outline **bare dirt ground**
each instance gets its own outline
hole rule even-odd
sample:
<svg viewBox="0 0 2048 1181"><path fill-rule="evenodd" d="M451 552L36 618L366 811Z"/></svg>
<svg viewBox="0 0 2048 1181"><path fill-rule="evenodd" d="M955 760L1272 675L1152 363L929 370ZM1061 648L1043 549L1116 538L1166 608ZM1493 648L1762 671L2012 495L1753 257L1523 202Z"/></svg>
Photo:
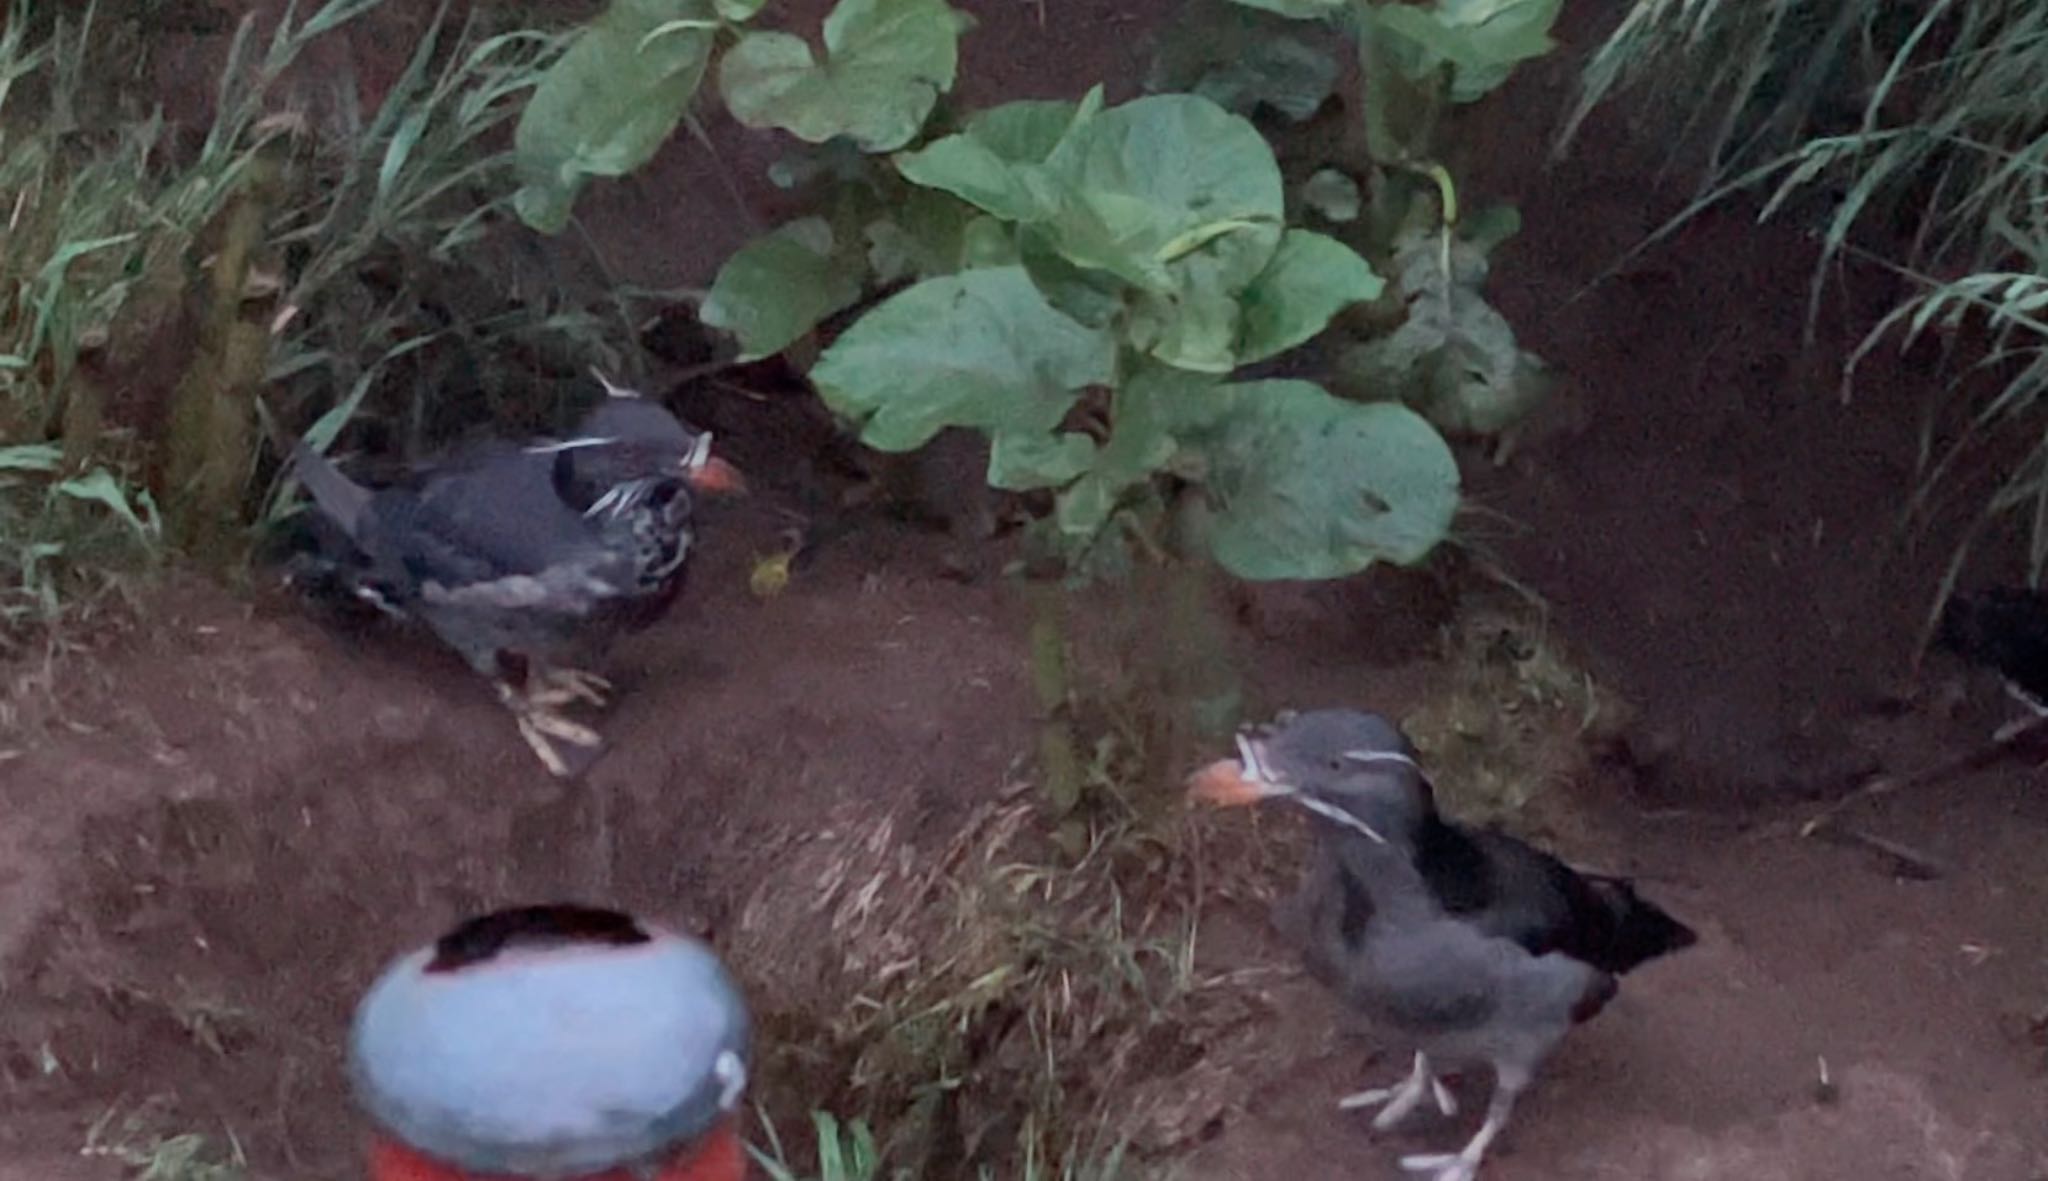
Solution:
<svg viewBox="0 0 2048 1181"><path fill-rule="evenodd" d="M1521 202L1528 230L1498 259L1496 300L1567 381L1565 412L1498 471L1474 464L1474 495L1529 528L1496 544L1509 570L1549 598L1558 627L1598 676L1638 706L1634 764L1549 793L1525 821L1569 857L1631 872L1704 936L1699 947L1628 978L1620 1002L1571 1040L1530 1095L1487 1175L1499 1181L1575 1178L1663 1181L2039 1181L2048 1165L2048 795L2027 761L1858 806L1855 824L1947 864L1937 880L1904 879L1877 856L1796 837L1814 802L1872 763L1911 769L1984 737L2002 710L1982 685L1956 716L1876 717L1867 703L1903 679L1941 551L1902 557L1884 533L1908 480L1924 374L1884 368L1845 411L1825 365L1854 329L1830 325L1817 364L1795 356L1809 255L1795 235L1717 213L1582 301L1565 300L1670 209L1610 119L1572 161L1544 171L1541 142L1571 60L1519 80L1471 129L1484 184ZM548 782L466 670L408 639L328 631L286 600L177 582L148 604L145 629L51 670L17 669L0 735L0 1181L119 1176L118 1159L78 1155L95 1120L144 1108L162 1124L240 1143L256 1177L356 1176L361 1131L348 1106L337 1056L351 1003L384 959L477 907L562 893L607 898L707 933L734 962L774 1031L853 994L827 933L837 885L814 877L834 846L858 839L907 864L938 856L970 813L1015 783L1032 744L1019 606L998 579L960 578L955 544L875 521L824 546L779 598L752 599L745 574L796 508L800 474L757 470L761 494L718 515L678 611L618 658L622 700L604 723L616 749L580 786ZM1334 1098L1398 1068L1296 972L1258 904L1218 902L1202 928L1200 969L1248 981L1244 1021L1158 1085L1213 1091L1190 1137L1149 1163L1185 1178L1396 1177L1398 1152L1456 1143L1471 1119L1378 1140ZM1239 639L1259 708L1343 701L1403 712L1440 684L1429 640L1376 572L1344 586L1263 590ZM1069 53L1019 5L992 15L969 45L1038 45L1080 76L1128 66L1130 12L1094 5L1053 26L1115 62ZM1079 89L1011 66L1003 85L1030 94ZM745 450L746 418L719 427Z"/></svg>

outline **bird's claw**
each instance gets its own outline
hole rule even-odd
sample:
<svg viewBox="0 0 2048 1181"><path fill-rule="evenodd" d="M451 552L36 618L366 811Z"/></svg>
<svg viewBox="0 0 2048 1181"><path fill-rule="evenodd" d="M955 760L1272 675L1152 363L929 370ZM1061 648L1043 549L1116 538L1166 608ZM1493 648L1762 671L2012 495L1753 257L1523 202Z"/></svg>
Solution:
<svg viewBox="0 0 2048 1181"><path fill-rule="evenodd" d="M548 737L565 741L578 746L593 747L603 744L601 737L591 728L542 708L535 708L521 717L522 724L537 733Z"/></svg>
<svg viewBox="0 0 2048 1181"><path fill-rule="evenodd" d="M1384 1105L1371 1123L1375 1130L1386 1131L1404 1120L1427 1098L1432 1099L1440 1112L1446 1116L1455 1115L1458 1109L1455 1100L1444 1083L1430 1070L1426 1056L1417 1055L1414 1067L1403 1081L1391 1087L1370 1089L1340 1098L1339 1109L1348 1110Z"/></svg>
<svg viewBox="0 0 2048 1181"><path fill-rule="evenodd" d="M533 679L537 683L529 686L528 699L537 705L553 707L582 701L601 708L606 704L613 687L609 680L597 674L573 668L548 668L537 673Z"/></svg>
<svg viewBox="0 0 2048 1181"><path fill-rule="evenodd" d="M555 746L557 740L591 751L602 746L602 739L592 730L572 721L544 712L530 712L518 716L516 720L521 736L552 775L557 778L573 778L577 770Z"/></svg>
<svg viewBox="0 0 2048 1181"><path fill-rule="evenodd" d="M1432 1173L1432 1181L1475 1181L1480 1162L1479 1158L1461 1153L1451 1154L1422 1154L1403 1156L1400 1161L1402 1168L1411 1172Z"/></svg>
<svg viewBox="0 0 2048 1181"><path fill-rule="evenodd" d="M594 752L603 746L603 740L595 730L556 713L552 708L555 703L533 694L522 694L508 685L500 684L499 689L502 700L514 716L519 733L550 773L557 778L572 778L577 770L555 745L557 741Z"/></svg>

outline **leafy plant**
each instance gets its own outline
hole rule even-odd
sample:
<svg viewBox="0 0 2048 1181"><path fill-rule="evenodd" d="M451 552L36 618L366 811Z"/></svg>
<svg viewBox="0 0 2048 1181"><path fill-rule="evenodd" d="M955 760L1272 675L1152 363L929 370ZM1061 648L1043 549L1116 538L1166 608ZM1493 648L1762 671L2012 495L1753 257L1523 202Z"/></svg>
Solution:
<svg viewBox="0 0 2048 1181"><path fill-rule="evenodd" d="M161 315L178 248L216 207L209 172L195 171L180 193L166 188L152 162L161 149L162 123L153 120L126 126L118 134L89 137L77 130L88 60L99 35L90 8L78 20L63 14L37 24L26 0L15 0L0 44L0 207L8 211L0 248L0 435L10 443L0 449L0 651L10 650L77 608L96 603L126 575L148 570L161 552L162 530L155 499L144 487L133 436L107 428L100 380L87 361L107 352L113 327L124 320L148 322ZM32 45L32 29L46 34Z"/></svg>
<svg viewBox="0 0 2048 1181"><path fill-rule="evenodd" d="M886 1170L876 1137L865 1120L854 1118L843 1123L829 1111L817 1110L811 1113L815 1139L816 1172L807 1174L794 1164L767 1112L761 1112L762 1129L769 1143L765 1149L748 1144L748 1153L772 1181L917 1181L912 1169ZM1115 1181L1124 1174L1122 1150L1114 1150L1099 1160L1069 1160L1056 1166L1039 1158L1035 1142L1026 1144L1016 1171L1005 1175L1017 1181ZM996 1181L997 1174L986 1164L979 1171L980 1181Z"/></svg>
<svg viewBox="0 0 2048 1181"><path fill-rule="evenodd" d="M1468 225L1462 235L1448 236L1410 228L1394 242L1394 260L1407 314L1393 332L1349 349L1338 362L1344 387L1361 392L1394 390L1446 431L1479 436L1499 435L1527 415L1548 391L1543 361L1518 345L1511 324L1479 294L1488 271L1487 250L1515 230L1518 218L1506 208L1490 224Z"/></svg>
<svg viewBox="0 0 2048 1181"><path fill-rule="evenodd" d="M807 368L820 397L874 448L908 452L957 427L988 439L988 483L1044 502L1035 534L1044 552L1084 578L1162 559L1196 578L1207 561L1249 579L1338 578L1380 562L1417 563L1447 534L1460 497L1457 463L1432 423L1473 433L1502 429L1531 402L1537 367L1476 291L1502 221L1461 228L1448 175L1428 155L1434 104L1472 101L1501 83L1515 63L1545 51L1560 0L1440 0L1435 6L1263 0L1220 19L1263 31L1259 50L1233 66L1186 40L1154 79L1189 79L1199 93L1160 93L1108 108L1099 87L1078 101L1028 100L962 113L946 107L967 18L940 0L841 0L824 22L821 49L790 32L755 27L759 4L685 0L613 0L549 70L519 124L520 212L537 230L559 229L584 178L635 169L683 122L701 80L714 76L728 110L747 127L781 129L806 145L779 175L814 198L813 211L768 231L730 258L701 304L702 322L733 333L743 360L787 351L804 366L821 322L873 301ZM1381 299L1387 285L1368 258L1339 238L1289 223L1285 184L1271 146L1240 112L1267 106L1299 119L1319 108L1334 84L1335 66L1294 29L1303 20L1339 23L1356 34L1368 73L1365 115L1378 166L1366 247L1400 279L1401 329L1353 356L1368 400L1339 399L1314 382L1243 374L1318 336L1345 309ZM1040 594L1034 659L1049 729L1043 753L1052 801L1064 811L1080 799L1079 762L1064 728L1063 607ZM1182 593L1162 626L1209 639L1197 661L1222 658L1199 594Z"/></svg>
<svg viewBox="0 0 2048 1181"><path fill-rule="evenodd" d="M1021 101L925 126L954 76L963 18L939 0L843 0L825 21L823 59L794 34L746 27L751 11L622 0L607 9L550 72L522 121L520 142L527 176L568 176L592 159L643 160L686 104L663 106L663 120L604 118L641 74L609 75L595 45L662 46L667 78L706 74L718 29L733 40L716 71L728 107L748 125L779 128L811 143L847 142L863 153L844 168L852 195L745 246L722 270L704 304L705 322L733 331L747 359L781 351L870 290L898 284L822 353L810 375L823 398L880 450L914 450L948 427L973 429L990 439L989 483L1002 489L1055 493L1051 535L1070 558L1085 554L1165 476L1202 485L1219 522L1211 552L1237 574L1260 578L1333 576L1382 560L1414 562L1445 532L1456 502L1456 468L1443 444L1396 408L1344 404L1309 383L1230 383L1232 371L1302 344L1346 306L1377 297L1383 285L1363 258L1331 237L1286 226L1283 184L1269 148L1251 124L1197 95L1157 95L1105 110L1099 89L1079 102ZM1362 482L1268 490L1262 481L1308 452L1337 469L1371 470ZM1293 545L1251 545L1259 533L1292 537ZM1222 445L1250 432L1259 447Z"/></svg>
<svg viewBox="0 0 2048 1181"><path fill-rule="evenodd" d="M146 569L161 552L162 528L153 498L114 468L99 465L76 475L65 475L62 448L51 444L19 444L0 447L0 581L0 652L7 652L25 637L49 628L82 603L89 603L114 586L112 572Z"/></svg>
<svg viewBox="0 0 2048 1181"><path fill-rule="evenodd" d="M1043 552L1080 577L1123 573L1138 559L1178 569L1157 625L1184 642L1154 648L1180 667L1161 674L1166 699L1199 684L1189 712L1198 729L1229 722L1235 684L1198 671L1226 658L1203 584L1208 562L1250 579L1327 578L1424 558L1447 534L1459 500L1458 467L1435 427L1483 433L1506 428L1540 394L1539 367L1478 293L1486 251L1512 231L1511 210L1461 226L1450 176L1429 157L1436 105L1479 98L1522 59L1546 50L1556 0L1404 6L1286 1L1206 14L1209 23L1258 29L1261 51L1229 64L1185 40L1154 78L1189 78L1200 93L1163 93L1106 108L1099 87L1078 101L1028 100L965 113L944 108L967 20L940 0L843 0L824 22L822 55L793 33L753 28L757 7L695 0L615 0L550 70L520 123L521 213L542 231L559 227L583 177L637 168L685 118L692 90L714 72L728 109L745 125L784 130L806 145L779 175L814 198L812 211L766 233L730 258L702 303L701 321L734 334L743 361L788 350L824 399L871 447L909 451L954 428L988 439L988 483L1044 504L1034 532ZM1337 71L1296 27L1307 18L1354 31L1367 67L1366 117L1375 160L1371 199L1352 244L1289 222L1284 180L1270 145L1240 112L1269 107L1302 119L1325 101ZM1039 759L1050 804L1062 814L1081 803L1086 785L1068 718L1065 604L1046 589L1034 590L1033 677L1046 718ZM1386 286L1367 255L1401 281L1392 334L1342 354L1351 400L1306 380L1242 374L1318 336L1344 309L1382 299ZM874 302L809 364L817 326L867 300Z"/></svg>
<svg viewBox="0 0 2048 1181"><path fill-rule="evenodd" d="M667 301L667 295L566 283L553 270L535 272L502 249L520 172L517 150L501 146L506 123L540 99L528 99L569 41L560 35L518 28L497 32L476 16L463 25L432 24L381 105L369 113L347 113L339 133L296 163L297 199L281 212L266 244L282 272L276 307L281 324L269 360L270 404L280 419L303 423L307 442L324 451L351 429L379 426L401 452L416 452L470 428L481 410L497 418L543 418L586 389L591 360L614 372L625 370L643 305ZM289 488L275 486L265 517L274 520L290 507Z"/></svg>
<svg viewBox="0 0 2048 1181"><path fill-rule="evenodd" d="M231 1129L225 1129L224 1145L209 1135L188 1131L172 1134L159 1130L166 1122L167 1101L158 1097L123 1112L118 1106L107 1109L91 1126L79 1151L81 1156L112 1161L142 1181L240 1181L248 1175L247 1163Z"/></svg>
<svg viewBox="0 0 2048 1181"><path fill-rule="evenodd" d="M21 445L0 481L0 571L6 578L5 631L18 640L170 552L238 556L249 525L271 523L289 507L289 487L264 487L263 440L302 427L316 447L330 447L349 429L412 451L471 427L479 411L539 418L586 391L590 360L620 372L645 303L668 302L668 294L568 284L499 246L517 173L502 133L566 40L479 15L459 26L436 14L378 109L359 112L348 83L314 120L279 112L279 93L309 45L382 6L382 0L329 0L302 14L296 7L261 36L255 14L242 19L227 47L212 125L187 140L116 92L156 18L14 1L0 43L0 217L0 437Z"/></svg>
<svg viewBox="0 0 2048 1181"><path fill-rule="evenodd" d="M904 999L862 1014L858 1079L906 1045L946 1074L976 1066L980 1038L1031 1038L1029 1095L1003 1098L963 1139L1006 1128L1024 1148L1026 1175L1091 1176L1064 1137L1081 1106L1096 1121L1107 1098L1063 1085L1060 1062L1142 1034L1165 998L1181 994L1181 936L1125 914L1114 864L1141 859L1150 878L1162 871L1121 778L1086 756L1075 734L1068 599L1061 582L1141 573L1166 658L1214 669L1227 655L1205 582L1212 565L1245 579L1321 579L1423 560L1447 535L1460 500L1460 471L1438 428L1404 400L1484 428L1513 414L1498 384L1528 377L1505 324L1473 311L1484 255L1510 223L1459 220L1449 178L1416 138L1391 152L1352 214L1359 244L1291 220L1287 184L1273 148L1247 114L1305 117L1324 103L1338 74L1300 18L1351 20L1343 4L1289 4L1232 18L1273 37L1241 70L1200 51L1154 75L1191 88L1108 106L1101 92L962 110L950 101L966 18L941 0L840 0L815 41L762 24L759 4L708 0L613 0L549 67L519 123L519 212L536 230L559 230L588 178L631 173L683 126L707 81L743 125L786 132L795 142L770 175L803 205L729 257L699 306L701 322L732 334L742 360L784 354L867 445L910 452L951 429L987 440L987 482L1033 507L1031 672L1044 715L1039 764L1044 801L1017 814L1050 814L1065 864L1011 868L999 897L1020 912L1008 925L973 919L983 957L953 955ZM1526 23L1506 39L1481 6L1444 0L1437 26L1388 25L1407 73L1379 83L1464 102L1533 51L1557 5L1507 6ZM1377 360L1392 375L1361 399L1342 398L1280 366L1342 314L1375 305L1419 326ZM884 1166L865 1127L815 1119L827 1176L879 1176ZM1150 710L1196 704L1210 724L1234 720L1229 685L1194 703L1145 695ZM950 1102L937 1084L909 1100L919 1112ZM798 1175L779 1149L758 1157L777 1177ZM1176 687L1210 683L1182 668L1160 680ZM1395 300L1381 275L1392 268L1405 286Z"/></svg>
<svg viewBox="0 0 2048 1181"><path fill-rule="evenodd" d="M1365 192L1343 171L1325 167L1303 185L1300 201L1334 223L1392 281L1393 325L1339 354L1336 387L1353 398L1397 398L1421 411L1437 428L1455 436L1492 437L1506 431L1541 403L1548 385L1541 361L1518 344L1512 326L1482 296L1489 253L1517 230L1520 221L1512 206L1494 206L1463 217L1455 179L1440 158L1440 128L1445 109L1482 100L1506 82L1517 65L1554 49L1550 34L1563 0L1439 0L1421 5L1375 0L1232 0L1284 26L1263 31L1260 43L1292 37L1283 27L1320 28L1354 43L1362 84L1357 103L1367 151ZM1192 6L1198 13L1215 0L1200 0Z"/></svg>
<svg viewBox="0 0 2048 1181"><path fill-rule="evenodd" d="M761 1114L762 1129L768 1141L766 1150L749 1144L748 1152L773 1181L880 1181L884 1178L876 1140L866 1121L859 1119L848 1120L844 1125L830 1112L819 1110L811 1113L815 1139L816 1173L810 1176L800 1173L792 1163L773 1122L764 1110Z"/></svg>

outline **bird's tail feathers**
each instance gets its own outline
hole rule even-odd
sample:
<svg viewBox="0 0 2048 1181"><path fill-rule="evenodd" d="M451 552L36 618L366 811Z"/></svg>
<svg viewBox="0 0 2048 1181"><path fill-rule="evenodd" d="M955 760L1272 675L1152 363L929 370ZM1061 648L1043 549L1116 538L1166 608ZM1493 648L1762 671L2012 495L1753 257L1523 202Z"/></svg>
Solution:
<svg viewBox="0 0 2048 1181"><path fill-rule="evenodd" d="M2000 587L1955 593L1943 607L1935 635L1935 643L1968 660L1995 665L2002 664L2013 648L2024 645L2048 628L2048 594L2019 587Z"/></svg>
<svg viewBox="0 0 2048 1181"><path fill-rule="evenodd" d="M301 439L292 447L291 468L319 508L342 528L352 540L359 540L363 515L371 498L370 491L349 479L331 462Z"/></svg>
<svg viewBox="0 0 2048 1181"><path fill-rule="evenodd" d="M397 595L376 578L370 562L341 525L322 512L302 514L281 525L266 541L268 560L280 571L285 585L300 597L329 613L337 622L369 618L368 612L402 618L406 612Z"/></svg>
<svg viewBox="0 0 2048 1181"><path fill-rule="evenodd" d="M1682 950L1697 943L1697 933L1652 902L1641 897L1627 878L1587 875L1586 879L1613 919L1612 936L1600 967L1617 974L1626 972L1650 960Z"/></svg>

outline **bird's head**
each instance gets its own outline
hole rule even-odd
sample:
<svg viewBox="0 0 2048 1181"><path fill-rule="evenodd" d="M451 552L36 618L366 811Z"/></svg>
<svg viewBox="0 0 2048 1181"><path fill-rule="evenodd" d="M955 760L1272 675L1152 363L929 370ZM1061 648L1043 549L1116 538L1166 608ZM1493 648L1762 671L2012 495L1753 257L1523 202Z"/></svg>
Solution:
<svg viewBox="0 0 2048 1181"><path fill-rule="evenodd" d="M599 375L609 395L582 419L573 438L540 445L536 450L556 451L566 479L600 497L605 490L665 480L679 480L695 491L728 494L745 493L747 482L735 466L712 453L712 433L691 429L660 403L613 384Z"/></svg>
<svg viewBox="0 0 2048 1181"><path fill-rule="evenodd" d="M1217 761L1197 772L1190 780L1189 798L1215 806L1242 806L1275 799L1291 801L1334 829L1363 836L1378 844L1405 839L1435 810L1430 788L1417 766L1414 749L1396 724L1379 714L1342 708L1283 714L1272 723L1248 729L1237 736L1238 758Z"/></svg>
<svg viewBox="0 0 2048 1181"><path fill-rule="evenodd" d="M746 1004L715 955L698 941L616 911L560 903L504 910L474 918L390 964L357 1008L348 1057L358 1099L380 1131L372 1156L372 1181L470 1181L502 1177L657 1177L662 1181L742 1181L744 1162L735 1120L747 1079L750 1025Z"/></svg>

